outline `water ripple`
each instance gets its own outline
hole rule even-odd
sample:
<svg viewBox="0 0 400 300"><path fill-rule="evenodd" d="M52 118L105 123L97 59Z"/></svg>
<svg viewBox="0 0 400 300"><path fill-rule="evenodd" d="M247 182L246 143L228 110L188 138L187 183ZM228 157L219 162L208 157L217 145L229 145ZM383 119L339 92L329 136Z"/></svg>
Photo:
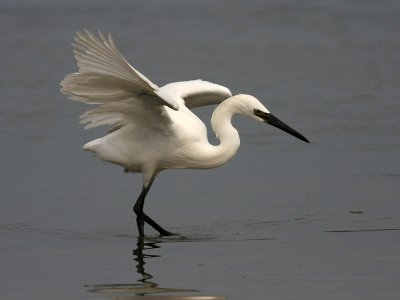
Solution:
<svg viewBox="0 0 400 300"><path fill-rule="evenodd" d="M368 229L345 229L331 230L327 230L324 232L333 233L353 233L370 232L376 232L395 231L399 231L400 229L400 228L370 228Z"/></svg>

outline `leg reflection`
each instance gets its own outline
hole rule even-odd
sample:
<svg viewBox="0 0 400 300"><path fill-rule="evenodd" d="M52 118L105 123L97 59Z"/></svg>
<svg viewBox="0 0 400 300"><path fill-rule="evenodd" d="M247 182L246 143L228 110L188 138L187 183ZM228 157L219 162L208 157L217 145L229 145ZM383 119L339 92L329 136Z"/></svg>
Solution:
<svg viewBox="0 0 400 300"><path fill-rule="evenodd" d="M137 273L141 275L141 279L137 280L142 283L142 287L137 289L136 295L140 295L143 296L147 294L161 293L182 292L197 292L197 290L179 289L158 287L160 285L154 282L149 280L155 278L151 274L145 271L146 259L155 258L159 258L162 256L155 254L149 254L144 252L148 250L158 249L161 247L158 245L161 241L147 241L142 238L138 238L137 244L137 248L133 250L134 259L137 263L136 267Z"/></svg>
<svg viewBox="0 0 400 300"><path fill-rule="evenodd" d="M145 250L161 248L157 244L157 242L145 242L143 238L138 238L137 247L137 248L133 250L134 259L137 263L136 267L137 273L141 275L143 277L137 281L144 283L143 284L143 286L146 290L150 288L152 288L156 289L158 285L159 284L149 281L154 277L150 274L145 272L144 264L145 265L146 264L145 259L150 258L160 257L160 255L156 255L146 254L143 251Z"/></svg>
<svg viewBox="0 0 400 300"><path fill-rule="evenodd" d="M127 284L123 283L101 284L87 286L89 292L104 293L123 294L129 298L122 298L132 300L138 298L129 295L142 296L152 294L186 292L199 292L196 290L168 288L161 287L153 280L154 276L145 271L146 260L153 258L160 258L162 255L152 254L148 254L147 251L160 248L160 240L148 241L143 238L138 238L137 242L137 246L132 252L134 257L133 259L137 262L136 266L136 272L142 277L136 281L140 283ZM177 296L172 299L182 299Z"/></svg>

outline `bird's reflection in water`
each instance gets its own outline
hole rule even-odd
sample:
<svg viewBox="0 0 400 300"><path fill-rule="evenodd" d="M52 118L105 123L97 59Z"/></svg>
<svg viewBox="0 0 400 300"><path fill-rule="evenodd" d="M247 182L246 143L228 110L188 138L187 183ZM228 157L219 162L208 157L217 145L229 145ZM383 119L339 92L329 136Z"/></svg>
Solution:
<svg viewBox="0 0 400 300"><path fill-rule="evenodd" d="M137 273L141 275L143 279L139 279L138 281L143 283L143 288L149 287L152 288L157 288L158 284L151 281L150 280L154 277L150 274L145 272L144 264L145 265L146 264L145 259L146 258L151 258L160 257L160 255L158 255L146 254L142 251L150 249L156 249L161 247L159 246L158 246L156 242L149 242L145 243L144 240L139 238L137 244L137 248L133 250L134 259L137 263L136 267Z"/></svg>
<svg viewBox="0 0 400 300"><path fill-rule="evenodd" d="M154 254L149 254L144 252L147 250L157 249L160 248L159 242L150 241L146 241L140 238L139 237L137 244L137 248L133 250L134 259L137 263L136 267L137 273L143 277L137 281L142 282L142 286L136 288L136 295L142 295L157 293L180 292L196 292L196 290L190 290L169 288L165 288L161 287L156 283L152 281L153 277L151 274L146 272L144 267L146 263L144 259L148 259L160 257L160 255Z"/></svg>
<svg viewBox="0 0 400 300"><path fill-rule="evenodd" d="M136 269L137 273L141 276L141 279L136 280L140 283L128 284L99 284L87 286L89 288L88 292L101 293L108 293L113 296L115 300L128 300L145 299L149 300L153 299L172 300L219 300L226 299L225 297L217 296L187 296L189 295L182 296L162 295L160 294L183 293L183 292L188 293L199 292L196 290L160 287L157 283L152 280L154 277L149 273L145 271L146 259L156 258L162 256L155 254L149 254L144 252L148 250L158 249L161 242L160 240L156 240L148 241L138 237L137 246L133 251L134 260L137 262ZM159 294L156 296L152 295L154 294Z"/></svg>

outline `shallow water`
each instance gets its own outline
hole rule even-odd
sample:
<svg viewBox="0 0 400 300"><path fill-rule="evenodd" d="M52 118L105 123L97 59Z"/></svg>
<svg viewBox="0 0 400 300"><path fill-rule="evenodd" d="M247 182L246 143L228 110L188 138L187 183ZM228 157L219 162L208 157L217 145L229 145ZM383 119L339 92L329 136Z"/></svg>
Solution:
<svg viewBox="0 0 400 300"><path fill-rule="evenodd" d="M0 297L6 299L265 299L396 299L400 293L398 282L400 271L399 149L400 43L399 35L400 5L395 1L252 1L204 1L200 3L180 1L157 1L145 2L105 1L66 2L42 1L1 1L0 8L1 55L0 90L1 174L0 195ZM75 31L85 29L112 32L119 47L131 63L159 85L172 81L201 78L228 86L235 93L254 94L276 115L310 139L312 144L305 144L282 132L237 117L234 122L241 134L241 149L234 159L222 168L207 171L175 170L162 173L157 179L146 203L146 211L168 229L181 234L177 237L159 239L148 229L149 237L142 244L138 241L132 206L141 189L140 175L125 174L121 168L103 163L80 149L82 144L104 133L104 128L83 132L77 118L87 107L67 100L58 90L58 84L65 74L76 70L70 45ZM198 109L207 124L211 109Z"/></svg>

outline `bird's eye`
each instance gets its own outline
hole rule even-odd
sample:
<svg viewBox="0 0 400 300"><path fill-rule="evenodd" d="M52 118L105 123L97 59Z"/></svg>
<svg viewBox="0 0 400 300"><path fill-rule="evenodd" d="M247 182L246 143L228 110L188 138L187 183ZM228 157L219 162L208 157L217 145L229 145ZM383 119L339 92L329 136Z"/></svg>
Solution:
<svg viewBox="0 0 400 300"><path fill-rule="evenodd" d="M259 117L262 117L266 115L264 114L267 114L259 109L255 109L253 110L254 114L255 115Z"/></svg>

